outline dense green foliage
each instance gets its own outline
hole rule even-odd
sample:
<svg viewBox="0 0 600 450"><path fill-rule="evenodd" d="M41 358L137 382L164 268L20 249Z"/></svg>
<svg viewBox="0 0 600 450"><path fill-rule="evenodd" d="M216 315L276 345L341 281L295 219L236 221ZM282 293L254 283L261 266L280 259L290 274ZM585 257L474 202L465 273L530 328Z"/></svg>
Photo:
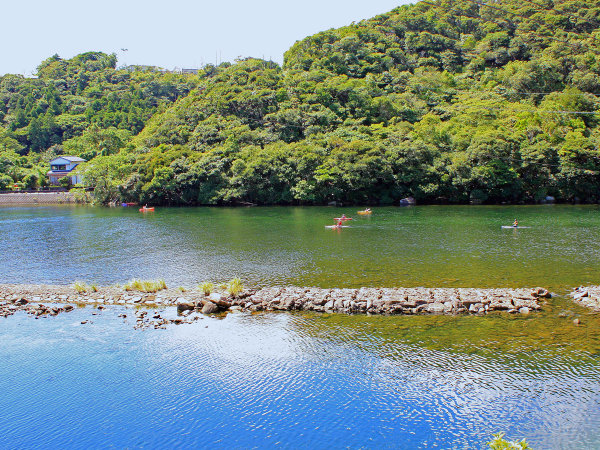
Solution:
<svg viewBox="0 0 600 450"><path fill-rule="evenodd" d="M90 52L76 56L70 60L63 60L56 55L39 64L37 78L27 78L15 75L6 75L0 78L0 189L5 188L5 184L18 182L24 187L34 187L45 184L49 160L58 154L68 154L82 157L88 160L98 155L116 154L137 134L142 130L149 118L167 108L179 97L188 93L196 81L188 76L160 72L115 70L116 56L97 52ZM7 181L3 185L3 175Z"/></svg>
<svg viewBox="0 0 600 450"><path fill-rule="evenodd" d="M216 67L208 66L196 76L114 70L114 57L101 54L84 54L66 62L54 57L41 64L38 79L25 79L7 75L0 80L0 186L3 176L25 183L26 165L37 167L55 149L93 159L84 167L86 183L94 187L99 201L136 200L151 204L324 203L332 200L356 203L389 203L410 195L422 202L535 202L550 195L564 201L600 201L600 127L598 114L600 89L600 5L594 0L499 0L491 4L466 0L443 0L437 3L421 2L343 28L325 31L295 43L286 54L284 66L251 58Z"/></svg>

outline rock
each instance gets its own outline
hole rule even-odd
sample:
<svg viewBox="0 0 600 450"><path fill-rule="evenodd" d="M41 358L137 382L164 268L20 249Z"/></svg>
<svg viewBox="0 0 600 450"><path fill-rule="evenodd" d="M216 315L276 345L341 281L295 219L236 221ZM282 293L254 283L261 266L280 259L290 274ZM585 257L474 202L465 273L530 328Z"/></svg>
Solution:
<svg viewBox="0 0 600 450"><path fill-rule="evenodd" d="M203 306L201 313L206 314L213 314L219 312L219 307L215 304L209 301Z"/></svg>
<svg viewBox="0 0 600 450"><path fill-rule="evenodd" d="M579 325L581 322L579 318L575 318L573 321L573 322L575 325Z"/></svg>
<svg viewBox="0 0 600 450"><path fill-rule="evenodd" d="M195 309L195 304L193 303L183 302L179 302L181 303L177 303L177 312L180 313L184 312L185 311L190 311Z"/></svg>
<svg viewBox="0 0 600 450"><path fill-rule="evenodd" d="M546 289L539 287L534 289L531 293L532 297L545 298L551 298L551 293Z"/></svg>
<svg viewBox="0 0 600 450"><path fill-rule="evenodd" d="M527 307L522 307L519 309L519 313L524 314L525 314L525 315L530 313L530 309Z"/></svg>
<svg viewBox="0 0 600 450"><path fill-rule="evenodd" d="M444 312L446 308L445 307L442 303L440 303L436 302L428 305L426 305L426 310L431 313L434 314L440 314Z"/></svg>

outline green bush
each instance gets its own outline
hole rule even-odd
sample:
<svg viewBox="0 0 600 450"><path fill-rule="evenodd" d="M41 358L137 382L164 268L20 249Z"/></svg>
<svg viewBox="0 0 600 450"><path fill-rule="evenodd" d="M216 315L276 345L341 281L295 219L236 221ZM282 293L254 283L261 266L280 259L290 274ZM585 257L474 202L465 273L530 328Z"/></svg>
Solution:
<svg viewBox="0 0 600 450"><path fill-rule="evenodd" d="M505 433L501 432L491 435L495 438L488 443L489 448L493 450L523 450L531 448L524 439L518 442L510 441L504 439Z"/></svg>
<svg viewBox="0 0 600 450"><path fill-rule="evenodd" d="M233 296L236 296L243 291L244 288L242 282L239 278L236 277L228 282L226 286L226 289L229 294Z"/></svg>
<svg viewBox="0 0 600 450"><path fill-rule="evenodd" d="M149 293L153 293L162 290L167 289L165 281L161 279L157 281L144 281L137 279L132 279L122 287L127 291L131 291L136 290L142 292Z"/></svg>
<svg viewBox="0 0 600 450"><path fill-rule="evenodd" d="M205 282L204 282L199 285L199 289L207 296L211 294L214 288L214 287L213 283L207 281Z"/></svg>

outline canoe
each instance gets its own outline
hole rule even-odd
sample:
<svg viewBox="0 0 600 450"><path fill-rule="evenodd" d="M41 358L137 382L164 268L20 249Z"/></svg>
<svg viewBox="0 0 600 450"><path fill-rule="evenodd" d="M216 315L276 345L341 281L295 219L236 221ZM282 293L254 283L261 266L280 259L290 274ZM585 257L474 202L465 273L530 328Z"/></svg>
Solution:
<svg viewBox="0 0 600 450"><path fill-rule="evenodd" d="M148 207L146 208L144 207L139 209L139 212L153 212L155 208L153 207Z"/></svg>
<svg viewBox="0 0 600 450"><path fill-rule="evenodd" d="M368 211L366 210L364 211L357 211L357 214L362 215L369 215L373 212L369 210Z"/></svg>

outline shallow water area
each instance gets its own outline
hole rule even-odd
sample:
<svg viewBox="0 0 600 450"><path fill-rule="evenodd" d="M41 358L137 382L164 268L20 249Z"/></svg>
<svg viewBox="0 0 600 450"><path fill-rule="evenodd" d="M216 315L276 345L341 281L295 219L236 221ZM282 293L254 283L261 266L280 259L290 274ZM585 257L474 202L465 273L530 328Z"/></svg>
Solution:
<svg viewBox="0 0 600 450"><path fill-rule="evenodd" d="M481 448L494 432L505 431L512 439L525 438L535 448L594 448L600 445L597 429L600 425L600 320L581 308L552 301L546 312L529 316L498 314L485 317L403 316L357 316L298 313L227 314L161 330L135 330L134 308L110 307L101 311L88 307L40 320L20 313L0 321L0 361L0 402L4 425L0 433L0 448L114 447L123 448L206 447L415 448ZM581 326L574 326L572 317L581 317Z"/></svg>

